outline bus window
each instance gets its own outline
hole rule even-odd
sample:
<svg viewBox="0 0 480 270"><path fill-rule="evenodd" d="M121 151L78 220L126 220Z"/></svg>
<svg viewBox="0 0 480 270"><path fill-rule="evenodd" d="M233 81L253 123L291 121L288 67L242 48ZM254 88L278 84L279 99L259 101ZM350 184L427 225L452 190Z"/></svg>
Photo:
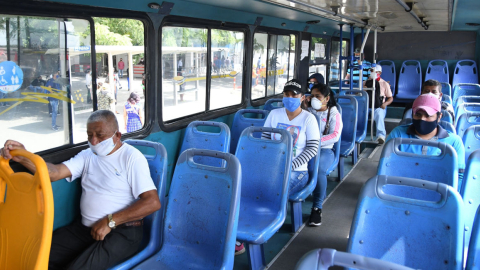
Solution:
<svg viewBox="0 0 480 270"><path fill-rule="evenodd" d="M293 79L294 75L295 43L295 35L278 35L259 33L255 33L254 38L254 51L252 77L256 74L257 76L256 80L252 83L252 99L256 99L276 95L282 93L284 84L290 79Z"/></svg>
<svg viewBox="0 0 480 270"><path fill-rule="evenodd" d="M29 151L36 152L78 142L87 141L86 120L93 108L91 102L91 95L87 88L88 82L86 72L91 66L90 41L90 24L87 20L23 16L0 15L0 141L14 139L23 143Z"/></svg>
<svg viewBox="0 0 480 270"><path fill-rule="evenodd" d="M327 65L312 65L310 66L309 67L309 76L313 74L318 73L322 74L324 78L327 78Z"/></svg>
<svg viewBox="0 0 480 270"><path fill-rule="evenodd" d="M339 78L339 65L340 41L338 40L332 40L331 44L332 43L330 59L330 75L329 82L331 86L338 86ZM343 41L342 44L342 56L346 56L348 52L347 53L348 45L348 41ZM347 70L347 60L342 60L342 75L344 78Z"/></svg>
<svg viewBox="0 0 480 270"><path fill-rule="evenodd" d="M110 110L116 114L119 125L120 132L125 133L141 130L145 122L145 86L146 84L144 75L145 71L144 44L144 25L140 20L98 17L95 17L95 38L97 80L97 103L98 109L105 109Z"/></svg>
<svg viewBox="0 0 480 270"><path fill-rule="evenodd" d="M166 121L205 111L206 87L207 55L207 44L208 30L200 28L168 27L162 27L162 86L163 108L163 120Z"/></svg>
<svg viewBox="0 0 480 270"><path fill-rule="evenodd" d="M210 102L210 109L216 109L236 105L241 103L242 95L242 78L243 70L244 48L244 34L239 32L213 29L211 33L212 38L211 45L212 66L211 73Z"/></svg>

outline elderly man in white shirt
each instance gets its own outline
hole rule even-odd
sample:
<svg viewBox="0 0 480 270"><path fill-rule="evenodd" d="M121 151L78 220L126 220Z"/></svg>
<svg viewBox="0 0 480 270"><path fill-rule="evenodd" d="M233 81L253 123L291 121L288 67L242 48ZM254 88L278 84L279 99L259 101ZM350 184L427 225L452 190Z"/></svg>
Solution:
<svg viewBox="0 0 480 270"><path fill-rule="evenodd" d="M53 235L49 265L49 269L106 269L118 263L135 254L141 242L143 230L143 218L148 215L160 209L160 203L154 182L151 178L147 161L143 154L135 148L127 144L122 143L118 123L115 116L111 111L100 110L92 113L88 119L87 124L88 143L90 147L64 163L58 164L47 163L49 174L52 182L65 178L69 183L81 177L82 193L80 205L82 219L55 231ZM20 163L33 173L37 170L32 162L22 157L12 157L9 151L17 149L26 149L21 143L8 139L1 151L1 155L5 158L11 158L15 161Z"/></svg>

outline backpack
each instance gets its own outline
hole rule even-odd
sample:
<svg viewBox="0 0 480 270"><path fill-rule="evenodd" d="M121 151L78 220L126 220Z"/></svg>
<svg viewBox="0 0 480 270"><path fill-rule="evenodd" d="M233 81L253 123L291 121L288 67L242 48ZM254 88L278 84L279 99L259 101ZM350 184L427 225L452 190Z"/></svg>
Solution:
<svg viewBox="0 0 480 270"><path fill-rule="evenodd" d="M372 82L375 82L375 100L374 107L375 109L380 107L382 104L383 103L380 94L380 86L378 81L376 80L369 79L368 81L367 79L365 86L368 88L372 88ZM373 96L369 93L369 105L370 103L371 105Z"/></svg>

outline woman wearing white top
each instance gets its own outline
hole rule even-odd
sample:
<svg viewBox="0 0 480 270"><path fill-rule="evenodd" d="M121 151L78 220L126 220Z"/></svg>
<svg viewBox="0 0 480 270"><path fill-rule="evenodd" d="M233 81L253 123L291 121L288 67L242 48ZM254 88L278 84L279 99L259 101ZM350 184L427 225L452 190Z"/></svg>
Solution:
<svg viewBox="0 0 480 270"><path fill-rule="evenodd" d="M308 111L319 116L320 119L319 130L322 135L321 140L320 160L317 185L313 193L313 205L309 223L310 226L317 226L321 225L321 218L323 202L326 196L327 180L326 172L331 166L335 159L335 154L333 150L333 146L339 139L343 128L343 124L341 115L337 109L333 91L325 84L315 84L312 88L311 96L307 98L307 104L309 104Z"/></svg>

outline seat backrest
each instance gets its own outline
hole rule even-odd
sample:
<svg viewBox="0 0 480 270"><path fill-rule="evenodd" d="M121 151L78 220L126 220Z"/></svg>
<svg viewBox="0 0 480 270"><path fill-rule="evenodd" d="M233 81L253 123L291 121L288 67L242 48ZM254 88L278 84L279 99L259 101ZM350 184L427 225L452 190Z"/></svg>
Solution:
<svg viewBox="0 0 480 270"><path fill-rule="evenodd" d="M37 172L33 175L23 172L15 173L11 168L8 160L0 157L0 242L1 244L0 269L47 269L48 265L53 228L54 212L53 192L47 167L44 160L39 156L24 150L15 150L11 152L12 156L21 156L26 158L34 164Z"/></svg>
<svg viewBox="0 0 480 270"><path fill-rule="evenodd" d="M440 142L433 142L425 140L401 138L395 138L386 142L381 155L380 161L378 165L377 175L384 175L405 177L425 180L447 184L457 189L458 183L458 172L457 155L455 149L450 145ZM418 149L426 146L440 149L441 153L437 156L417 154L412 153L414 145Z"/></svg>
<svg viewBox="0 0 480 270"><path fill-rule="evenodd" d="M456 124L457 135L459 135L463 140L463 136L467 129L471 126L476 125L480 125L480 112L469 112L461 115L458 119L458 120Z"/></svg>
<svg viewBox="0 0 480 270"><path fill-rule="evenodd" d="M377 175L366 182L361 190L350 232L347 252L388 261L416 269L455 269L459 270L463 268L463 204L460 195L451 187L445 184L415 179L393 176ZM405 198L401 192L396 195L391 195L390 191L397 189L413 189L430 194L435 194L438 199L434 201L428 201L420 199Z"/></svg>
<svg viewBox="0 0 480 270"><path fill-rule="evenodd" d="M282 129L259 127L248 127L242 133L237 146L236 155L242 166L242 192L241 205L259 204L266 209L275 213L279 213L279 218L285 219L285 208L288 196L288 186L292 161L292 138L290 134L287 130ZM254 132L265 132L274 133L280 140L267 140L252 137ZM242 212L239 218L246 220L252 217L247 214L250 209L245 209L245 213L242 207Z"/></svg>
<svg viewBox="0 0 480 270"><path fill-rule="evenodd" d="M145 259L160 249L163 236L163 225L167 199L166 200L167 170L168 161L167 156L167 152L164 146L160 143L142 140L131 140L125 140L124 142L130 145L138 147L140 151L143 151L148 163L151 176L156 187L161 205L161 209L145 217L143 226L144 230L142 239L142 243L139 249ZM129 265L132 267L136 264L140 263L142 261L136 261Z"/></svg>
<svg viewBox="0 0 480 270"><path fill-rule="evenodd" d="M352 90L348 90L340 92L340 96L350 96L354 97L357 101L357 121L356 142L359 143L365 138L367 131L368 123L368 119L369 97L367 91Z"/></svg>
<svg viewBox="0 0 480 270"><path fill-rule="evenodd" d="M466 262L466 266L465 270L478 270L478 266L480 265L480 207L478 207L474 216L473 227L471 225L471 237L469 240L467 261ZM470 213L467 214L470 215Z"/></svg>
<svg viewBox="0 0 480 270"><path fill-rule="evenodd" d="M403 117L403 119L411 119L413 116L412 108L411 108L407 110Z"/></svg>
<svg viewBox="0 0 480 270"><path fill-rule="evenodd" d="M350 96L337 96L337 102L342 108L342 120L343 124L342 137L342 144L345 145L346 143L355 145L357 125L357 101L354 97Z"/></svg>
<svg viewBox="0 0 480 270"><path fill-rule="evenodd" d="M381 65L382 69L382 71L381 78L389 83L393 95L395 94L396 84L396 74L395 65L393 61L389 60L381 60L376 64Z"/></svg>
<svg viewBox="0 0 480 270"><path fill-rule="evenodd" d="M444 60L433 60L428 63L425 76L425 81L432 79L442 82L449 83L449 76L448 65L446 61Z"/></svg>
<svg viewBox="0 0 480 270"><path fill-rule="evenodd" d="M451 98L452 94L452 88L450 84L445 82L440 82L442 86L442 93L445 95L449 95Z"/></svg>
<svg viewBox="0 0 480 270"><path fill-rule="evenodd" d="M446 121L440 121L438 124L443 128L448 131L454 134L458 134L457 133L454 126L450 123ZM404 118L399 122L399 126L402 125L408 125L412 124L412 118Z"/></svg>
<svg viewBox="0 0 480 270"><path fill-rule="evenodd" d="M265 104L263 109L269 111L280 108L284 107L283 104L283 99L281 98L274 98L267 100Z"/></svg>
<svg viewBox="0 0 480 270"><path fill-rule="evenodd" d="M459 105L467 103L480 103L480 96L465 95L457 98L456 106L458 107Z"/></svg>
<svg viewBox="0 0 480 270"><path fill-rule="evenodd" d="M340 153L341 139L342 139L340 134L339 140L333 145L333 150L335 154L335 157L334 161L330 167L326 172L326 175L328 175L332 173L333 171L337 166L339 161ZM338 103L336 106L339 113L342 114L342 109L340 105Z"/></svg>
<svg viewBox="0 0 480 270"><path fill-rule="evenodd" d="M465 150L465 160L467 160L474 150L480 149L480 125L473 125L466 129L466 130L463 135L462 139L464 144Z"/></svg>
<svg viewBox="0 0 480 270"><path fill-rule="evenodd" d="M452 99L449 95L445 94L443 94L442 97L442 101L446 102L450 104L454 103L453 102Z"/></svg>
<svg viewBox="0 0 480 270"><path fill-rule="evenodd" d="M454 87L452 95L453 95L452 101L453 103L453 107L456 108L458 99L462 96L480 96L480 85L476 84L469 84L461 83L463 84L458 84Z"/></svg>
<svg viewBox="0 0 480 270"><path fill-rule="evenodd" d="M208 250L200 254L209 257L202 261L211 262L210 269L233 269L233 261L235 240L238 222L241 187L241 168L238 159L229 153L209 150L189 149L181 153L178 159L173 176L168 198L168 203L165 216L164 237L164 243L162 249L169 245L168 251L180 249L199 254L199 250ZM194 157L199 155L219 158L225 161L225 167L214 167L196 163ZM172 257L172 260L184 260L188 258Z"/></svg>
<svg viewBox="0 0 480 270"><path fill-rule="evenodd" d="M441 110L442 116L441 121L444 121L452 124L454 123L454 119L453 119L452 115L445 110Z"/></svg>
<svg viewBox="0 0 480 270"><path fill-rule="evenodd" d="M422 82L422 77L421 66L419 61L411 60L407 60L403 62L400 72L398 83L398 88L396 97L400 99L414 99L419 96L421 92Z"/></svg>
<svg viewBox="0 0 480 270"><path fill-rule="evenodd" d="M457 63L454 71L452 85L454 88L456 84L462 83L471 83L478 84L478 70L476 62L472 60L461 60L457 62Z"/></svg>
<svg viewBox="0 0 480 270"><path fill-rule="evenodd" d="M461 105L456 107L455 115L456 119L455 122L458 122L459 119L463 114L468 113L476 112L480 112L480 103L464 103Z"/></svg>
<svg viewBox="0 0 480 270"><path fill-rule="evenodd" d="M462 187L460 189L460 194L463 198L465 214L465 247L468 247L470 241L479 241L473 239L479 236L474 237L472 234L472 230L479 229L474 226L473 227L475 215L477 209L480 205L480 193L478 192L480 188L480 183L478 177L480 170L480 150L474 150L471 154L467 160L466 158L466 166L462 183ZM474 249L480 248L479 246ZM470 256L470 250L469 253Z"/></svg>
<svg viewBox="0 0 480 270"><path fill-rule="evenodd" d="M229 127L225 123L209 121L193 121L186 127L185 134L180 153L190 148L212 150L223 152L229 152L231 135ZM213 166L221 166L222 160L214 157L199 155L194 157L196 163ZM221 131L214 133L206 131L212 131Z"/></svg>
<svg viewBox="0 0 480 270"><path fill-rule="evenodd" d="M379 269L402 270L412 270L414 269L397 264L381 260L366 257L350 253L337 251L334 249L322 248L324 249L316 249L307 253L300 259L296 265L295 270L327 270L334 266L348 267L356 269L374 270Z"/></svg>
<svg viewBox="0 0 480 270"><path fill-rule="evenodd" d="M263 126L268 115L269 111L265 110L249 109L241 109L235 114L232 126L232 135L231 139L230 152L234 154L237 146L239 137L245 128L252 126ZM254 137L259 138L261 137L261 133L256 133L258 134L254 134Z"/></svg>

